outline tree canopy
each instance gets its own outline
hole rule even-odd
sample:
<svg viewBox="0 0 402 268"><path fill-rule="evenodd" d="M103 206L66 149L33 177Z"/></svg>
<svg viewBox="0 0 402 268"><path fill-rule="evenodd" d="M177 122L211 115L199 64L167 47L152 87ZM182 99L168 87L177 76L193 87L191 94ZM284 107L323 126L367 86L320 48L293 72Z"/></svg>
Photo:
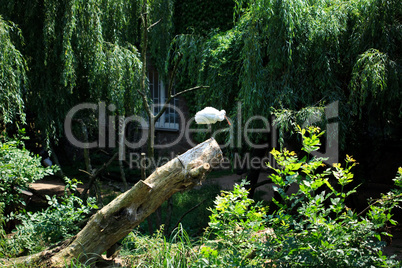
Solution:
<svg viewBox="0 0 402 268"><path fill-rule="evenodd" d="M46 133L48 137L57 138L63 135L63 121L69 109L78 103L103 101L117 105L115 113L122 115L139 113L141 100L136 91L139 87L142 65L138 49L141 43L140 16L142 1L107 0L99 1L68 0L62 1L44 1L0 1L0 14L20 27L25 43L20 45L17 50L9 41L1 43L11 53L4 53L7 55L5 67L8 73L3 75L9 75L13 69L16 74L14 80L27 81L24 77L27 65L29 70L26 74L29 80L24 94L17 94L21 100L12 102L21 108L25 98L27 108L36 118L37 127ZM153 40L150 44L150 51L158 67L163 71L161 59L165 60L171 32L172 1L150 1L149 9L151 22L161 21L151 33ZM13 83L8 90L9 94L22 88L22 83L11 79L1 79ZM11 28L12 24L1 21L2 32Z"/></svg>
<svg viewBox="0 0 402 268"><path fill-rule="evenodd" d="M14 121L19 114L20 120L25 121L23 94L27 85L27 78L26 73L27 69L27 65L23 56L13 43L13 38L22 38L20 30L11 22L4 21L1 15L0 16L0 81L0 120L5 123L9 123Z"/></svg>
<svg viewBox="0 0 402 268"><path fill-rule="evenodd" d="M238 103L242 103L240 122L235 121L234 130L240 131L246 120L256 115L270 116L273 108L295 111L308 107L320 106L339 101L342 133L355 127L354 133L364 133L371 129L380 129L384 136L397 136L394 131L399 128L402 114L401 97L401 24L402 4L397 0L318 0L310 1L280 0L226 1L219 7L211 0L201 4L215 14L204 14L197 2L186 0L166 1L146 1L149 24L148 53L164 81L179 52L183 56L175 83L177 87L186 88L198 85L208 85L210 89L193 93L188 99L192 114L198 108L209 106L224 108L232 118L237 118ZM36 119L36 127L48 136L56 139L63 135L62 124L68 110L78 103L103 101L117 105L114 113L121 115L142 113L141 101L138 91L143 63L139 53L142 43L141 18L143 1L103 0L96 1L66 0L0 1L0 13L4 19L0 21L2 44L6 52L2 58L2 91L3 115L5 121L23 112L24 99L26 108ZM263 123L255 120L248 126L258 127Z"/></svg>
<svg viewBox="0 0 402 268"><path fill-rule="evenodd" d="M182 79L186 83L203 83L211 86L207 95L198 91L195 97L198 107L212 104L224 108L235 116L237 101L242 103L242 115L243 121L255 115L270 115L272 107L296 110L309 106L318 106L339 100L342 122L350 122L344 128L353 126L353 114L367 117L381 114L387 118L393 128L402 114L401 97L401 55L398 49L402 45L401 20L402 9L400 1L366 0L345 1L341 0L319 1L262 0L246 1L238 0L236 4L233 28L223 32L212 32L206 37L202 35L184 35L177 37L174 44L187 58L183 61L182 72L188 74L188 80ZM374 119L375 125L380 123Z"/></svg>

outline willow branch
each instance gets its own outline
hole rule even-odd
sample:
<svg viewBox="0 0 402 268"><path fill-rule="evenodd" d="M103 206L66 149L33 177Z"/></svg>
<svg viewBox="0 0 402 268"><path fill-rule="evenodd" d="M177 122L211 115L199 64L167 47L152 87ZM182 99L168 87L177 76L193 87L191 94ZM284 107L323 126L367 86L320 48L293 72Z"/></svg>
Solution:
<svg viewBox="0 0 402 268"><path fill-rule="evenodd" d="M147 30L148 32L152 27L156 26L159 22L161 22L162 19L159 19L159 20L148 27Z"/></svg>
<svg viewBox="0 0 402 268"><path fill-rule="evenodd" d="M137 91L141 96L143 103L144 108L148 116L151 117L153 116L151 107L150 107L148 102L147 95L143 92L141 90L137 89Z"/></svg>
<svg viewBox="0 0 402 268"><path fill-rule="evenodd" d="M178 58L175 64L171 74L170 77L169 81L168 92L169 100L171 99L171 95L173 87L173 82L176 76L177 71L178 67L179 64L183 57L183 54L179 53L178 54Z"/></svg>
<svg viewBox="0 0 402 268"><path fill-rule="evenodd" d="M197 87L190 88L177 93L171 96L171 98L174 98L179 96L183 94L191 91L200 89L209 88L209 86L195 86Z"/></svg>
<svg viewBox="0 0 402 268"><path fill-rule="evenodd" d="M179 53L178 54L178 58L174 65L173 69L170 75L169 80L168 90L167 94L168 98L162 108L159 112L155 117L155 122L158 120L165 111L166 110L168 105L172 98L173 80L174 82L175 77L177 72L178 66L183 57L183 54Z"/></svg>
<svg viewBox="0 0 402 268"><path fill-rule="evenodd" d="M146 92L145 94L146 82L147 57L146 54L147 53L148 31L148 22L146 10L146 3L144 3L143 9L143 13L141 16L141 18L143 26L143 37L142 52L141 50L142 56L142 72L140 88L140 89L136 91L141 95L143 103L144 108L149 118L153 117L153 113L151 108L148 102Z"/></svg>
<svg viewBox="0 0 402 268"><path fill-rule="evenodd" d="M173 229L173 230L177 228L179 224L185 216L197 208L207 200L205 199L203 200L199 203L193 207L191 208L183 214L181 216L174 226Z"/></svg>
<svg viewBox="0 0 402 268"><path fill-rule="evenodd" d="M91 176L94 175L85 170L81 169L79 169L79 171L87 174L89 176Z"/></svg>
<svg viewBox="0 0 402 268"><path fill-rule="evenodd" d="M172 99L179 96L183 94L191 91L205 88L209 88L209 86L195 86L197 87L190 88L177 93L169 96L169 97L166 101L162 108L159 112L155 117L155 123L158 120L165 111L169 105L169 103L171 100Z"/></svg>
<svg viewBox="0 0 402 268"><path fill-rule="evenodd" d="M399 194L391 196L386 196L384 199L384 197L377 200L368 206L359 213L358 213L357 217L361 216L364 213L369 209L378 203L382 202L386 202L391 200L391 201L395 199L400 198L402 197L402 193Z"/></svg>
<svg viewBox="0 0 402 268"><path fill-rule="evenodd" d="M86 196L88 191L92 186L95 181L95 180L100 174L104 170L115 160L118 155L118 153L115 153L109 160L108 162L103 164L99 169L95 170L94 169L92 174L83 170L80 169L80 171L86 173L90 176L90 180L86 187L85 187L83 192L81 194L81 199L86 199Z"/></svg>

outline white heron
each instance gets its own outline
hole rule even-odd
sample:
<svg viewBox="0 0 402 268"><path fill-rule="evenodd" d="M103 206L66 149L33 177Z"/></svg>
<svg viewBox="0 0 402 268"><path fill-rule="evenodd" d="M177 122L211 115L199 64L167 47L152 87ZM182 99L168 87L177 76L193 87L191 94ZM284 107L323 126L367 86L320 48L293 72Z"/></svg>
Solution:
<svg viewBox="0 0 402 268"><path fill-rule="evenodd" d="M226 116L226 112L227 111L223 110L220 111L212 107L205 107L204 109L196 113L195 118L196 123L199 124L213 124L217 122L218 121L223 121L225 118L230 126L231 124L229 120Z"/></svg>

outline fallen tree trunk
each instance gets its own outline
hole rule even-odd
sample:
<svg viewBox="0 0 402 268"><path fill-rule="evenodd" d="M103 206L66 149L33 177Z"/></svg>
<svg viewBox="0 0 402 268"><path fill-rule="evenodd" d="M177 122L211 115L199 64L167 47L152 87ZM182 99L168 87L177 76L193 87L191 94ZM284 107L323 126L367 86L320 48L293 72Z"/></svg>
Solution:
<svg viewBox="0 0 402 268"><path fill-rule="evenodd" d="M129 190L115 198L111 203L101 209L90 219L85 227L74 237L55 247L33 255L9 260L6 265L11 266L18 264L51 267L64 267L65 263L69 263L73 260L78 260L83 263L92 263L100 259L102 254L117 242L123 238L152 213L166 200L176 192L190 189L203 181L209 171L221 161L222 153L215 139L209 139L168 162L164 166L157 168L145 181L141 180Z"/></svg>

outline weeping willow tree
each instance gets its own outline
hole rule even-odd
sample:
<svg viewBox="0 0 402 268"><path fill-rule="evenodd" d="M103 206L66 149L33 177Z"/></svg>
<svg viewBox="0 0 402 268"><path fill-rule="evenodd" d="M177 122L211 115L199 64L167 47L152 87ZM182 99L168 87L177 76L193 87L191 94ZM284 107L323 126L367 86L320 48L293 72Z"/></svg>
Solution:
<svg viewBox="0 0 402 268"><path fill-rule="evenodd" d="M22 38L20 30L15 25L10 22L4 21L0 14L0 52L1 50L0 59L0 121L5 124L18 120L25 121L23 94L27 84L27 79L26 75L27 67L25 60L18 49L17 49L12 40L12 36Z"/></svg>
<svg viewBox="0 0 402 268"><path fill-rule="evenodd" d="M100 101L115 105L116 109L110 114L129 115L140 113L142 99L138 95L137 90L140 86L143 63L138 49L141 45L141 13L142 1L104 0L99 1L67 0L62 1L50 0L41 1L0 1L0 13L8 20L15 22L21 29L27 45L21 48L21 53L25 58L29 67L29 86L25 97L28 110L34 114L37 126L48 138L57 139L63 135L63 122L68 111L77 104L85 102L91 102L96 103ZM152 31L152 38L150 42L150 51L153 58L165 60L168 46L171 24L172 9L163 5L172 5L170 1L149 1L149 7L147 11L152 14L151 23L161 20L156 31ZM163 74L164 66L161 61L157 61L157 65ZM88 115L84 114L82 118L87 120Z"/></svg>
<svg viewBox="0 0 402 268"><path fill-rule="evenodd" d="M350 85L351 93L349 98L352 105L353 113L358 116L359 120L367 119L371 117L380 122L382 131L385 131L385 125L387 120L394 120L402 115L402 104L400 100L402 99L402 93L400 89L400 67L397 62L391 59L387 53L383 53L376 49L370 49L359 56L353 68L353 73Z"/></svg>
<svg viewBox="0 0 402 268"><path fill-rule="evenodd" d="M75 105L85 101L92 102L105 101L116 105L118 114L125 114L126 110L131 110L135 108L138 101L134 94L134 89L138 83L141 66L137 49L132 44L135 33L127 24L132 18L127 17L128 11L123 1L51 1L38 1L26 2L17 1L6 4L1 4L6 10L2 11L21 26L27 45L23 52L30 67L29 77L30 89L26 97L28 109L34 113L38 127L46 133L48 137L57 138L63 134L63 122L68 111ZM114 16L120 20L113 20Z"/></svg>
<svg viewBox="0 0 402 268"><path fill-rule="evenodd" d="M269 118L273 108L297 111L307 107L322 106L339 100L340 124L344 133L355 126L356 115L369 108L374 114L382 113L386 119L396 128L401 116L401 59L400 48L402 44L401 23L402 9L400 0L355 0L351 1L335 0L326 1L262 0L247 1L237 0L234 13L234 28L224 32L212 32L209 36L183 35L176 38L174 48L186 52L181 71L188 76L183 75L182 83L204 83L211 86L207 94L195 93L196 106L215 105L226 109L232 118L241 119L234 124L243 126L248 119L256 115L262 115ZM241 101L241 118L237 114L237 101ZM252 139L256 141L264 139L263 135L255 135ZM341 132L341 145L345 146L347 141ZM254 127L261 127L257 120L250 124ZM363 133L364 129L354 129L353 133ZM320 110L310 109L313 114ZM234 131L243 130L235 126ZM243 137L235 134L232 138Z"/></svg>
<svg viewBox="0 0 402 268"><path fill-rule="evenodd" d="M194 35L179 36L175 43L184 51L192 51L186 54L189 58L183 61L186 65L182 68L199 81L206 81L211 85L210 94L199 93L200 106L209 101L225 106L228 102L221 96L231 96L233 100L238 99L248 108L244 111L245 119L257 114L269 113L271 107L296 109L317 103L322 100L329 102L335 100L348 100L355 86L350 84L352 76L356 77L359 68L355 64L359 61L359 56L375 48L394 63L388 66L393 69L380 74L373 69L371 73L364 74L376 76L382 75L382 79L388 79L385 73L398 72L400 57L397 47L401 44L400 22L401 6L399 1L384 2L380 0L366 1L294 1L271 0L267 1L237 1L235 27L227 32L213 33L207 38ZM394 74L387 86L390 96L398 97L398 80Z"/></svg>
<svg viewBox="0 0 402 268"><path fill-rule="evenodd" d="M153 158L153 147L155 136L155 123L165 109L155 118L149 104L151 95L147 81L147 64L150 56L165 84L173 84L168 74L175 59L169 60L168 51L173 29L172 19L173 9L173 1L154 0L133 0L129 1L117 0L74 0L4 1L0 0L0 12L9 20L18 24L26 41L26 45L20 48L21 54L27 60L29 82L24 97L29 117L33 122L35 137L51 151L54 162L59 163L55 153L51 148L53 143L57 143L67 132L71 133L81 141L86 142L97 140L97 145L102 148L108 145L112 148L126 146L127 126L126 116L137 115L144 116L148 115L149 121L148 147L150 152L149 157ZM75 113L71 125L65 128L66 115L75 107L88 102L99 110L82 109ZM89 148L83 148L86 172L90 175L90 186L95 181L97 172L91 167ZM119 155L121 178L127 188L122 159L124 155ZM118 130L119 141L114 140ZM106 163L110 164L116 155ZM146 23L141 19L147 17ZM108 143L105 141L108 134Z"/></svg>

